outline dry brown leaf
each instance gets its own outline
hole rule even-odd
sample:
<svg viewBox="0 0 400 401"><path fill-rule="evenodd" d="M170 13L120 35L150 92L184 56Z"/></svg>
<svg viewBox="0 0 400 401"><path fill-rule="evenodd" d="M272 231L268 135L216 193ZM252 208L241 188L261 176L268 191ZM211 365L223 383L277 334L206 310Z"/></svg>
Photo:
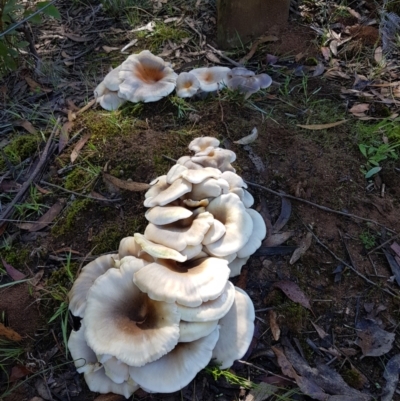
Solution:
<svg viewBox="0 0 400 401"><path fill-rule="evenodd" d="M24 223L18 224L18 227L22 229L27 230L31 232L35 232L40 230L44 228L52 222L59 214L64 207L66 202L66 199L59 199L56 203L52 205L48 211L40 217L36 223Z"/></svg>
<svg viewBox="0 0 400 401"><path fill-rule="evenodd" d="M68 110L68 121L71 122L75 120L76 118L76 113L71 110Z"/></svg>
<svg viewBox="0 0 400 401"><path fill-rule="evenodd" d="M71 163L75 163L74 162L77 158L79 155L80 151L86 143L90 138L91 137L91 133L87 133L78 141L73 150L71 153L70 157Z"/></svg>
<svg viewBox="0 0 400 401"><path fill-rule="evenodd" d="M315 77L322 75L324 73L325 69L324 65L320 62L319 62L315 68L313 72L312 76Z"/></svg>
<svg viewBox="0 0 400 401"><path fill-rule="evenodd" d="M268 236L263 242L263 246L268 247L276 247L283 244L285 242L294 235L294 231L288 231L286 232L274 233Z"/></svg>
<svg viewBox="0 0 400 401"><path fill-rule="evenodd" d="M36 188L37 188L39 192L43 194L47 194L51 193L51 191L43 188L41 187L36 183L34 184Z"/></svg>
<svg viewBox="0 0 400 401"><path fill-rule="evenodd" d="M6 270L8 274L12 279L16 281L24 279L27 276L21 272L8 263L3 259L2 258L2 263Z"/></svg>
<svg viewBox="0 0 400 401"><path fill-rule="evenodd" d="M68 107L68 109L74 112L78 111L79 109L71 99L66 99L66 101L65 101Z"/></svg>
<svg viewBox="0 0 400 401"><path fill-rule="evenodd" d="M12 329L8 327L5 327L3 323L0 323L0 336L6 337L8 340L17 342L22 340L22 337L17 332Z"/></svg>
<svg viewBox="0 0 400 401"><path fill-rule="evenodd" d="M298 376L292 365L289 361L281 348L277 346L273 346L271 347L277 358L277 362L281 369L283 374L295 380Z"/></svg>
<svg viewBox="0 0 400 401"><path fill-rule="evenodd" d="M273 284L273 288L278 288L283 291L286 296L291 300L296 303L298 303L304 307L312 311L311 306L309 300L304 293L297 284L291 281L286 280L282 280Z"/></svg>
<svg viewBox="0 0 400 401"><path fill-rule="evenodd" d="M327 129L338 126L348 121L347 119L345 120L343 120L332 123L324 124L319 124L305 125L301 125L297 124L297 126L305 129L314 130L320 130Z"/></svg>
<svg viewBox="0 0 400 401"><path fill-rule="evenodd" d="M328 70L329 71L325 72L324 77L329 78L336 78L351 79L351 77L347 74L341 71L336 68L332 68L334 69Z"/></svg>
<svg viewBox="0 0 400 401"><path fill-rule="evenodd" d="M281 331L276 319L277 319L277 315L275 311L271 310L269 312L269 320L271 331L272 334L275 341L278 341L280 337Z"/></svg>
<svg viewBox="0 0 400 401"><path fill-rule="evenodd" d="M360 347L364 356L369 356L378 357L383 355L387 353L392 349L395 338L395 333L391 333L384 330L374 321L369 319L363 319L358 322L356 326L358 339L356 340L356 344Z"/></svg>
<svg viewBox="0 0 400 401"><path fill-rule="evenodd" d="M69 139L69 133L72 128L73 128L74 124L73 122L69 121L67 121L62 127L60 133L58 148L60 154L61 153L67 144Z"/></svg>
<svg viewBox="0 0 400 401"><path fill-rule="evenodd" d="M305 238L301 241L299 246L294 252L291 258L289 263L292 264L296 263L304 253L308 250L311 245L312 241L312 233L308 232Z"/></svg>
<svg viewBox="0 0 400 401"><path fill-rule="evenodd" d="M350 112L356 115L357 114L364 113L364 112L369 110L370 105L367 103L358 103L360 104L355 103L349 110Z"/></svg>
<svg viewBox="0 0 400 401"><path fill-rule="evenodd" d="M325 60L328 61L330 60L331 53L329 48L327 47L321 47L321 52Z"/></svg>
<svg viewBox="0 0 400 401"><path fill-rule="evenodd" d="M389 401L393 400L393 396L399 381L400 363L400 354L397 354L390 359L387 363L385 367L383 376L387 382L384 387L381 398L381 401Z"/></svg>
<svg viewBox="0 0 400 401"><path fill-rule="evenodd" d="M87 42L92 40L92 37L86 36L81 36L71 33L64 33L64 37L65 36L70 39L76 42Z"/></svg>
<svg viewBox="0 0 400 401"><path fill-rule="evenodd" d="M329 337L329 335L319 326L313 322L311 320L311 322L318 334L321 339L326 339L324 338Z"/></svg>
<svg viewBox="0 0 400 401"><path fill-rule="evenodd" d="M207 52L206 54L206 58L210 61L214 63L220 64L221 62L221 61L215 54L211 52Z"/></svg>
<svg viewBox="0 0 400 401"><path fill-rule="evenodd" d="M42 86L38 83L29 77L25 77L25 80L31 89L35 91L41 91L47 93L52 92L52 89L47 88Z"/></svg>
<svg viewBox="0 0 400 401"><path fill-rule="evenodd" d="M14 126L20 126L24 128L27 131L32 134L36 134L37 132L36 130L30 122L26 120L18 120L13 123Z"/></svg>
<svg viewBox="0 0 400 401"><path fill-rule="evenodd" d="M338 45L338 41L336 40L332 40L329 45L330 50L334 56L337 56L338 50L337 51Z"/></svg>
<svg viewBox="0 0 400 401"><path fill-rule="evenodd" d="M114 186L118 188L127 190L132 191L145 191L149 189L151 185L144 183L140 183L131 181L127 181L119 179L118 178L106 173L102 173L105 180L109 182Z"/></svg>
<svg viewBox="0 0 400 401"><path fill-rule="evenodd" d="M101 47L103 48L103 50L107 53L109 53L113 51L117 51L120 49L117 47L110 47L105 45Z"/></svg>

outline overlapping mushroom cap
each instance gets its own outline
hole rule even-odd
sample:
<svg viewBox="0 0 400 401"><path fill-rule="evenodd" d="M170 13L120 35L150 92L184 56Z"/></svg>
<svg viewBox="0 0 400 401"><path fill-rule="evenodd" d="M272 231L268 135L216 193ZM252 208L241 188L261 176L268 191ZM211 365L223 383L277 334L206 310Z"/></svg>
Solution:
<svg viewBox="0 0 400 401"><path fill-rule="evenodd" d="M178 77L176 83L176 93L178 97L185 98L191 97L195 95L199 91L200 87L200 83L196 76L189 72L182 72Z"/></svg>
<svg viewBox="0 0 400 401"><path fill-rule="evenodd" d="M228 74L231 70L227 67L213 66L215 67L210 67L198 68L189 72L197 78L200 84L200 89L205 92L211 92L220 89L227 79Z"/></svg>
<svg viewBox="0 0 400 401"><path fill-rule="evenodd" d="M96 102L100 104L103 108L110 111L115 110L127 101L118 96L118 92L119 86L122 81L120 80L119 75L120 70L122 66L118 66L107 74L102 82L98 85L94 91Z"/></svg>
<svg viewBox="0 0 400 401"><path fill-rule="evenodd" d="M272 84L272 80L270 76L266 74L261 74L257 75L252 71L250 71L242 67L236 67L231 70L227 77L226 82L228 88L232 90L238 90L239 92L244 94L246 99L261 89L267 88Z"/></svg>

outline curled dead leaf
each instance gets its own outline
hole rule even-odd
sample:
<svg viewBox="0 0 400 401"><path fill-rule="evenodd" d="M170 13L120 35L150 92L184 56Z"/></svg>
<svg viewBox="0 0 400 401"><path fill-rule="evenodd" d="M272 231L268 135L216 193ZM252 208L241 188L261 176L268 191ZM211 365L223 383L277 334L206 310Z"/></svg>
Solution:
<svg viewBox="0 0 400 401"><path fill-rule="evenodd" d="M232 143L243 145L247 145L253 142L257 139L258 135L258 131L256 127L254 127L251 132L251 134L245 137L244 137L237 141L235 141Z"/></svg>
<svg viewBox="0 0 400 401"><path fill-rule="evenodd" d="M275 311L271 310L269 312L269 321L272 335L273 335L275 341L278 341L280 337L281 331L279 326L277 322L277 315Z"/></svg>
<svg viewBox="0 0 400 401"><path fill-rule="evenodd" d="M298 261L303 254L308 250L312 243L312 233L308 232L305 238L301 241L299 246L294 252L291 258L289 264L293 264Z"/></svg>
<svg viewBox="0 0 400 401"><path fill-rule="evenodd" d="M283 291L286 296L291 300L296 303L298 303L304 307L312 311L309 299L308 299L304 293L297 284L291 281L286 280L282 280L277 282L273 284L273 288L277 288Z"/></svg>
<svg viewBox="0 0 400 401"><path fill-rule="evenodd" d="M303 125L297 124L297 126L305 129L314 130L320 130L332 128L342 124L348 121L347 119L345 120L343 120L332 123L322 124Z"/></svg>

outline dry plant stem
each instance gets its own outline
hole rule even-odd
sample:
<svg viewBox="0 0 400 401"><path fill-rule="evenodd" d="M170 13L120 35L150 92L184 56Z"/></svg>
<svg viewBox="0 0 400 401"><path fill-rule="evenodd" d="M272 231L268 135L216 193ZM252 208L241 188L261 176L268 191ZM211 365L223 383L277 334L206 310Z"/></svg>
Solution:
<svg viewBox="0 0 400 401"><path fill-rule="evenodd" d="M254 368L264 373L267 373L285 380L287 381L291 381L292 383L296 384L296 382L292 380L287 377L282 376L265 369L264 369L253 364L252 363L241 360L237 360L237 362L241 363Z"/></svg>
<svg viewBox="0 0 400 401"><path fill-rule="evenodd" d="M19 191L14 198L8 205L5 210L0 216L0 221L2 222L10 216L13 212L15 204L21 199L31 184L36 178L47 161L52 152L50 150L54 136L59 127L60 118L58 118L56 123L49 137L44 150L37 165L35 169L31 175L24 183L21 187ZM4 226L0 222L0 226Z"/></svg>
<svg viewBox="0 0 400 401"><path fill-rule="evenodd" d="M208 44L207 43L207 48L208 46L211 50L222 58L229 62L236 67L243 67L243 64L237 62L224 55L221 51L216 49L210 45Z"/></svg>
<svg viewBox="0 0 400 401"><path fill-rule="evenodd" d="M350 269L360 277L370 284L380 289L384 292L396 298L400 297L396 294L385 288L381 288L379 285L372 281L357 270L357 269L340 258L323 243L314 233L309 227L303 223L305 227L312 235L319 245L321 246L327 251L338 261Z"/></svg>
<svg viewBox="0 0 400 401"><path fill-rule="evenodd" d="M99 201L110 202L117 202L122 200L121 198L113 199L106 199L94 197L89 195L85 195L80 193L69 190L66 189L60 186L41 180L40 182L41 184L56 188L68 193L74 194L74 195L90 199Z"/></svg>
<svg viewBox="0 0 400 401"><path fill-rule="evenodd" d="M357 219L375 224L384 228L388 231L395 234L400 235L400 233L396 233L396 231L390 229L385 226L377 221L359 216L349 213L338 211L300 198L290 195L284 193L280 193L263 186L248 181L244 181L248 184L252 186L257 187L271 193L280 197L284 197L310 205L327 212L333 213L341 215L348 217Z"/></svg>
<svg viewBox="0 0 400 401"><path fill-rule="evenodd" d="M384 247L384 246L388 244L400 236L400 233L397 234L381 244L373 249L366 254L369 255Z"/></svg>

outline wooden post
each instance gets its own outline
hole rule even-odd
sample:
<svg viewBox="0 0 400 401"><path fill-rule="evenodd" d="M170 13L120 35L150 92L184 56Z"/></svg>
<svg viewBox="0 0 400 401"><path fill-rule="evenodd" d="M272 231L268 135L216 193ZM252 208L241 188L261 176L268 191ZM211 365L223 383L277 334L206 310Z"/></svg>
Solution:
<svg viewBox="0 0 400 401"><path fill-rule="evenodd" d="M290 0L217 0L217 39L219 47L224 49L239 46L250 41L266 32L272 26L282 26L286 25L288 19L289 13Z"/></svg>

